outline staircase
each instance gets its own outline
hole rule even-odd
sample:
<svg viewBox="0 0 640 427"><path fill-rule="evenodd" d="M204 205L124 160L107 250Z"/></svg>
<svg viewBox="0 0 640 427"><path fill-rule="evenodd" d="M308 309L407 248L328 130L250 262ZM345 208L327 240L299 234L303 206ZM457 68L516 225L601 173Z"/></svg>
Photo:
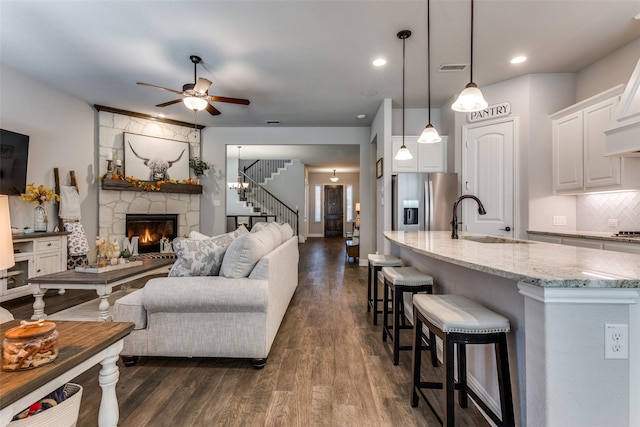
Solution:
<svg viewBox="0 0 640 427"><path fill-rule="evenodd" d="M286 222L290 224L296 235L298 234L298 212L284 203L276 196L269 191L265 186L268 182L285 170L288 165L293 163L288 160L258 160L238 171L242 181L249 184L248 189L239 191L239 199L254 214L275 216L276 221L282 223Z"/></svg>

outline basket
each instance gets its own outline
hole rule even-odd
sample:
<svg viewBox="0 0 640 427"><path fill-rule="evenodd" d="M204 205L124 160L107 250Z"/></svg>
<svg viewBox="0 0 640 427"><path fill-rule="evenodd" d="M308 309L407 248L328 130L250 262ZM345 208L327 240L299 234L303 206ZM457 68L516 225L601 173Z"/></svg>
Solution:
<svg viewBox="0 0 640 427"><path fill-rule="evenodd" d="M68 383L64 386L67 393L67 398L59 404L30 417L20 420L13 421L8 424L8 427L49 427L53 426L60 427L75 427L78 419L83 387L77 384Z"/></svg>

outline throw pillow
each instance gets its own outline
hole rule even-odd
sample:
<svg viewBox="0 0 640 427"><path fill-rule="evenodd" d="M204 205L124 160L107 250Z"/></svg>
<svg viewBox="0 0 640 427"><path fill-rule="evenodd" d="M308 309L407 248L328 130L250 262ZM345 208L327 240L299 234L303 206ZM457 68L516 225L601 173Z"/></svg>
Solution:
<svg viewBox="0 0 640 427"><path fill-rule="evenodd" d="M265 222L258 222L252 226L251 231L253 233L257 232L264 229L267 225L269 223Z"/></svg>
<svg viewBox="0 0 640 427"><path fill-rule="evenodd" d="M230 278L236 278L247 277L260 259L272 250L275 246L272 236L266 229L261 231L242 235L233 241L228 248L222 262L219 275Z"/></svg>
<svg viewBox="0 0 640 427"><path fill-rule="evenodd" d="M85 232L81 223L79 222L72 222L70 223L64 223L64 229L70 233L67 238L68 250L68 255L72 256L76 256L85 255L89 252L89 247Z"/></svg>
<svg viewBox="0 0 640 427"><path fill-rule="evenodd" d="M283 242L287 241L288 240L292 237L293 237L293 230L290 225L289 223L282 223L284 224L280 224L280 230L282 241Z"/></svg>
<svg viewBox="0 0 640 427"><path fill-rule="evenodd" d="M282 236L280 231L280 227L277 223L273 222L270 222L265 228L272 236L272 237L274 241L274 247L279 246L282 242Z"/></svg>
<svg viewBox="0 0 640 427"><path fill-rule="evenodd" d="M190 231L188 238L194 240L204 240L212 238L210 237L212 236L208 236L197 231Z"/></svg>
<svg viewBox="0 0 640 427"><path fill-rule="evenodd" d="M173 244L176 252L177 258L169 273L169 277L208 276L214 276L219 274L221 264L227 249L232 242L236 237L236 231L204 240L199 240L180 238L175 239Z"/></svg>

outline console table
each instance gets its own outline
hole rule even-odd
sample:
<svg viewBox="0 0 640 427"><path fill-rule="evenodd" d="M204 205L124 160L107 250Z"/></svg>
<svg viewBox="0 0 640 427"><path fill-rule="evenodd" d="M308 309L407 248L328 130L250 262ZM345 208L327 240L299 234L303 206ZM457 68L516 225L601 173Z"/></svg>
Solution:
<svg viewBox="0 0 640 427"><path fill-rule="evenodd" d="M116 393L116 385L119 375L119 370L116 362L123 347L123 338L133 330L135 324L120 322L91 322L55 321L59 335L58 357L55 361L31 370L11 372L0 371L0 426L7 426L14 415L84 372L99 363L102 365L98 378L102 391L102 395L98 417L98 426L103 427L118 426L119 412ZM9 329L20 324L18 320L0 324L1 337Z"/></svg>
<svg viewBox="0 0 640 427"><path fill-rule="evenodd" d="M69 270L28 279L34 298L34 313L31 319L46 319L44 295L48 289L94 289L100 298L98 318L104 321L108 320L110 306L108 298L113 288L150 275L168 273L170 266L175 262L174 258L143 259L143 265L100 273L78 272L74 270Z"/></svg>

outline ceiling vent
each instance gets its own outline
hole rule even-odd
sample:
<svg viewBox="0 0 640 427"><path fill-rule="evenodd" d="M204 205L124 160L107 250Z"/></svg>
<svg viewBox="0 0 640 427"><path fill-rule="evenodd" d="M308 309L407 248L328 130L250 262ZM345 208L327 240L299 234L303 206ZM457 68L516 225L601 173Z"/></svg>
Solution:
<svg viewBox="0 0 640 427"><path fill-rule="evenodd" d="M461 72L467 69L468 64L442 64L439 69L438 71L441 72Z"/></svg>
<svg viewBox="0 0 640 427"><path fill-rule="evenodd" d="M266 124L272 126L276 125L280 125L280 121L278 120L267 120Z"/></svg>

